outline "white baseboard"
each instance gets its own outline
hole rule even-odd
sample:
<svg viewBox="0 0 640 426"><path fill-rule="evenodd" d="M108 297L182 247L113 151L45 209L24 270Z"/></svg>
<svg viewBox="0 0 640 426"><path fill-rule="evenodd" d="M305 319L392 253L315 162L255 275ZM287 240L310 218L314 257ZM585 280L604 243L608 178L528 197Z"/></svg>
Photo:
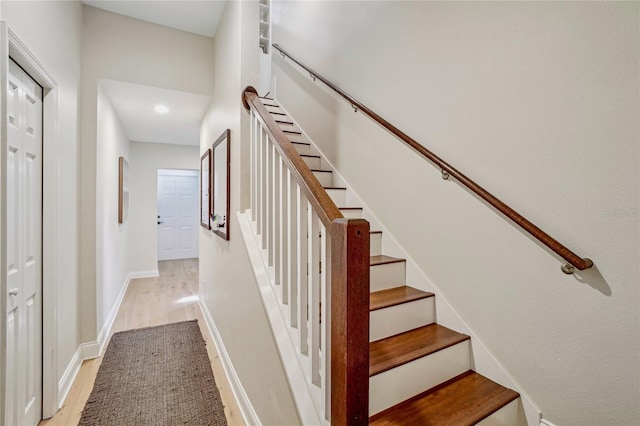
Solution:
<svg viewBox="0 0 640 426"><path fill-rule="evenodd" d="M217 328L209 311L202 299L199 299L199 305L204 317L206 324L222 363L222 365L230 385L233 394L237 402L245 424L253 426L257 426L261 424L255 411L237 375L230 358L227 352Z"/></svg>
<svg viewBox="0 0 640 426"><path fill-rule="evenodd" d="M159 270L155 270L131 272L127 276L120 292L100 332L96 341L81 343L67 367L58 384L58 408L62 407L63 404L84 360L94 359L98 357L103 353L105 344L110 333L116 316L118 312L125 294L132 279L159 276Z"/></svg>
<svg viewBox="0 0 640 426"><path fill-rule="evenodd" d="M153 270L141 271L130 272L128 275L127 279L147 278L157 277L159 276L159 272L158 268Z"/></svg>
<svg viewBox="0 0 640 426"><path fill-rule="evenodd" d="M540 426L554 426L556 425L547 420L543 418L541 418L540 421Z"/></svg>
<svg viewBox="0 0 640 426"><path fill-rule="evenodd" d="M81 365L83 360L81 356L82 348L82 344L77 350L73 356L65 371L60 379L58 383L58 409L62 407L63 403L66 398L77 375L80 370Z"/></svg>

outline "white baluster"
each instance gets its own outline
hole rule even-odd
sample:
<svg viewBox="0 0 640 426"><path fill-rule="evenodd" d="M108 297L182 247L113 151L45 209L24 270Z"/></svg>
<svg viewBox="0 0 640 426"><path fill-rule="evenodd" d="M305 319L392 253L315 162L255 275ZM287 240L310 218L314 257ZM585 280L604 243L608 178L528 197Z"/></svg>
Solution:
<svg viewBox="0 0 640 426"><path fill-rule="evenodd" d="M268 224L269 230L268 235L269 235L267 243L268 245L268 266L274 266L275 242L275 168L275 141L270 141L269 148L269 197L269 219Z"/></svg>
<svg viewBox="0 0 640 426"><path fill-rule="evenodd" d="M307 235L308 231L307 226L308 221L307 212L307 207L308 201L297 184L297 231L296 246L298 262L297 263L297 284L298 306L298 319L300 352L305 355L308 354L308 280L307 276L308 266L308 259L307 252L308 248L307 241Z"/></svg>
<svg viewBox="0 0 640 426"><path fill-rule="evenodd" d="M274 276L274 282L277 286L281 284L282 255L281 250L281 171L282 161L279 152L276 150L274 142L273 147L274 160L273 158L273 185L274 189L273 198L273 254ZM282 299L282 290L280 293L280 299Z"/></svg>
<svg viewBox="0 0 640 426"><path fill-rule="evenodd" d="M253 222L257 222L258 188L259 170L258 163L258 142L259 140L258 133L260 125L254 112L252 115L252 121L253 127L251 135L252 141L251 145L252 149L251 158L251 165L252 171L251 184L252 188L251 203L252 214L251 219Z"/></svg>
<svg viewBox="0 0 640 426"><path fill-rule="evenodd" d="M321 223L321 310L321 316L322 320L321 329L321 346L322 350L321 370L322 407L325 409L325 419L330 420L331 382L331 340L330 342L331 331L331 238L326 228Z"/></svg>
<svg viewBox="0 0 640 426"><path fill-rule="evenodd" d="M298 324L297 276L297 270L298 260L296 247L297 237L297 190L298 186L292 174L287 171L288 195L288 204L287 208L288 216L287 220L288 224L289 233L288 237L289 241L288 246L289 268L289 289L290 293L289 297L290 305L290 322L292 327L297 328Z"/></svg>
<svg viewBox="0 0 640 426"><path fill-rule="evenodd" d="M268 143L266 132L261 127L260 131L261 137L261 204L261 218L260 223L261 247L263 250L267 248L268 226L267 227L268 211Z"/></svg>
<svg viewBox="0 0 640 426"><path fill-rule="evenodd" d="M262 129L259 123L257 121L256 138L256 166L257 170L256 177L256 187L257 191L256 196L256 234L261 236L262 230L262 186L263 178L262 155Z"/></svg>
<svg viewBox="0 0 640 426"><path fill-rule="evenodd" d="M289 284L288 279L289 275L288 244L289 224L287 221L287 208L288 190L287 183L288 171L281 157L279 155L279 167L280 197L279 210L280 232L280 283L282 287L282 301L285 305L289 303Z"/></svg>
<svg viewBox="0 0 640 426"><path fill-rule="evenodd" d="M309 235L308 240L309 272L308 277L309 287L309 294L308 301L309 305L310 351L309 357L310 364L311 380L313 384L320 386L320 376L319 372L320 368L319 356L320 350L320 240L320 220L309 203L308 205L308 217L309 222L308 229Z"/></svg>

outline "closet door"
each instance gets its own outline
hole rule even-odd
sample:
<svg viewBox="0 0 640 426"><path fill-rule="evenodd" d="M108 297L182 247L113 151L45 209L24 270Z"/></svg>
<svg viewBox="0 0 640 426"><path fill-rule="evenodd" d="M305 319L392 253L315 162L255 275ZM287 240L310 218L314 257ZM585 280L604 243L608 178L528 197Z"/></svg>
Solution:
<svg viewBox="0 0 640 426"><path fill-rule="evenodd" d="M6 425L37 425L41 417L42 385L42 121L42 88L14 62L10 60L8 84L7 127L8 136L7 151L3 157L7 163L7 278L7 344Z"/></svg>

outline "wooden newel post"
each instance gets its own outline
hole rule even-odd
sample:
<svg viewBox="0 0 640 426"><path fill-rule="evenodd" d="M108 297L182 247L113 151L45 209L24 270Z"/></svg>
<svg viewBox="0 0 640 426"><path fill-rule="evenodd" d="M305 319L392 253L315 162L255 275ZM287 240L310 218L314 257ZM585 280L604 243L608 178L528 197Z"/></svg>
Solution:
<svg viewBox="0 0 640 426"><path fill-rule="evenodd" d="M365 219L335 219L331 225L332 248L331 299L331 425L368 425L369 373L369 275L370 245L369 224Z"/></svg>

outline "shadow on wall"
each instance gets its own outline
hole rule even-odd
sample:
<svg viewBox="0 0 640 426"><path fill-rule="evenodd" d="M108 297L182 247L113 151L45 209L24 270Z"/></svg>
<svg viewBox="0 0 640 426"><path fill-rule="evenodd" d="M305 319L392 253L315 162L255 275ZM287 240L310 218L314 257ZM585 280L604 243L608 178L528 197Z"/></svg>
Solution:
<svg viewBox="0 0 640 426"><path fill-rule="evenodd" d="M449 179L447 182L456 183L461 188L492 211L508 224L552 256L560 261L558 268L560 271L560 265L567 262L557 255L557 254L528 232L508 218L490 204L466 187L453 179ZM581 271L576 268L575 272L572 274L574 279L580 283L587 284L594 289L606 296L612 296L612 290L599 270L597 266L596 261L592 259L595 263L591 268ZM577 253L579 256L584 254Z"/></svg>
<svg viewBox="0 0 640 426"><path fill-rule="evenodd" d="M305 72L295 65L289 63L280 55L274 53L275 64L280 70L295 85L293 90L299 90L303 93L314 94L308 101L317 103L328 115L335 117L337 113L339 100L320 82L314 82ZM586 270L581 271L577 269L573 276L576 281L588 285L606 296L612 296L612 290L594 262L594 266ZM450 182L455 182L463 189L487 207L492 210L506 222L552 256L558 258L562 263L566 263L545 245L522 228L506 217L496 209L465 186L452 179ZM311 133L314 142L330 162L335 163L335 146L327 146L333 141L337 141L337 133L335 127L328 128L324 127L320 138ZM303 128L313 129L312 123L305 122L303 117L295 117L302 120L298 122ZM285 102L284 107L294 111L300 109L303 105L287 105ZM283 89L281 93L283 98L287 100L287 86L283 85L278 88Z"/></svg>
<svg viewBox="0 0 640 426"><path fill-rule="evenodd" d="M612 296L612 291L605 279L600 272L597 266L594 261L594 265L590 268L586 270L582 271L576 271L573 276L578 282L587 284L594 289L600 292L606 296Z"/></svg>

